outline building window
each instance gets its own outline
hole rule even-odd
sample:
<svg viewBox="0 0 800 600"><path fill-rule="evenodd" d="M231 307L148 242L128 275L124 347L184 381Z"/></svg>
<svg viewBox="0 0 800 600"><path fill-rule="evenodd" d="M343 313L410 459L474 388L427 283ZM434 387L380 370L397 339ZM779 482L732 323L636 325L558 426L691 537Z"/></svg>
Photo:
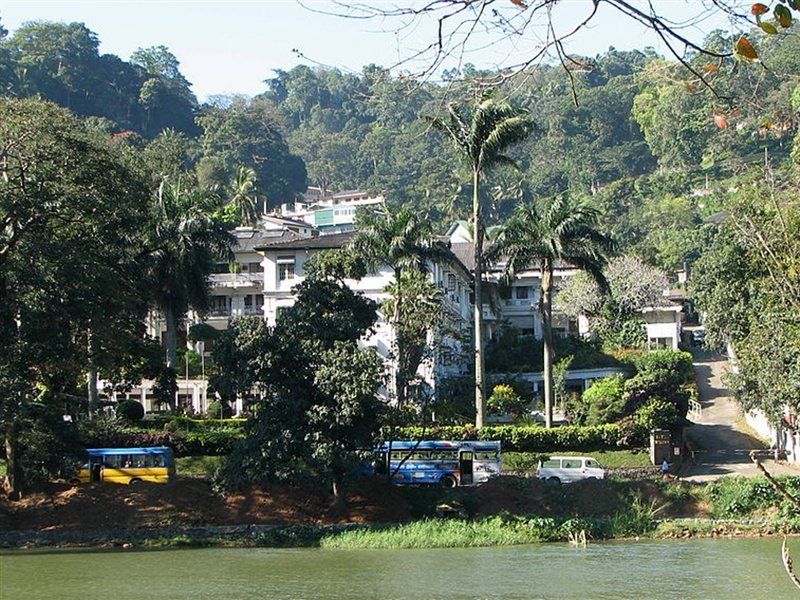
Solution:
<svg viewBox="0 0 800 600"><path fill-rule="evenodd" d="M516 298L520 300L525 300L529 298L529 286L520 286L516 288Z"/></svg>
<svg viewBox="0 0 800 600"><path fill-rule="evenodd" d="M248 264L248 269L249 273L253 274L256 273L261 273L263 272L263 268L262 263L258 262L251 262L249 263Z"/></svg>
<svg viewBox="0 0 800 600"><path fill-rule="evenodd" d="M227 296L211 296L210 311L213 315L230 315L231 298Z"/></svg>
<svg viewBox="0 0 800 600"><path fill-rule="evenodd" d="M451 273L452 274L448 274L447 279L447 287L448 291L455 291L456 289L456 279L455 275Z"/></svg>
<svg viewBox="0 0 800 600"><path fill-rule="evenodd" d="M295 260L294 256L285 256L283 257L279 256L277 260L278 270L278 277L279 281L285 281L295 279Z"/></svg>

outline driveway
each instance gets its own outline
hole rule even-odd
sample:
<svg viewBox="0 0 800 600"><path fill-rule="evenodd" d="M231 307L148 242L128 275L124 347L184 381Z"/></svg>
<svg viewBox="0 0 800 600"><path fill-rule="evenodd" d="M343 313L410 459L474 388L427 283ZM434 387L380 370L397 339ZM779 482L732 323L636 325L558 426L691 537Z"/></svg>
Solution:
<svg viewBox="0 0 800 600"><path fill-rule="evenodd" d="M694 349L693 354L702 410L702 418L685 431L696 449L694 465L684 465L679 474L681 478L694 481L710 481L726 475L755 476L760 474L748 456L750 451L767 447L762 441L742 427L742 416L739 406L731 397L722 380L728 369L728 360L721 355L702 349ZM788 465L778 464L771 460L762 460L763 464L771 473L800 475L800 470Z"/></svg>

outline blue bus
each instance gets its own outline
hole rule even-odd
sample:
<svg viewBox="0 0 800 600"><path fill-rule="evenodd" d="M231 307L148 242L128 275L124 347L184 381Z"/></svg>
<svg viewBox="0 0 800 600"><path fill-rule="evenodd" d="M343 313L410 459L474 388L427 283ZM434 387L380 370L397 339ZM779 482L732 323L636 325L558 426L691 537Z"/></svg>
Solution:
<svg viewBox="0 0 800 600"><path fill-rule="evenodd" d="M390 470L392 482L398 484L420 485L424 484L451 487L480 484L501 473L501 447L499 441L394 441L385 443L377 450L379 471Z"/></svg>

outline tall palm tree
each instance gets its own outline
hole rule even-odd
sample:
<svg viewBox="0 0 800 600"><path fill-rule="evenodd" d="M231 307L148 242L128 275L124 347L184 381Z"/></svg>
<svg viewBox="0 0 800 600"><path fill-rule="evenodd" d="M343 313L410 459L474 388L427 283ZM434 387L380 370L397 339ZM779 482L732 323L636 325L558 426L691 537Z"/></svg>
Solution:
<svg viewBox="0 0 800 600"><path fill-rule="evenodd" d="M407 271L426 272L426 261L437 258L442 259L450 255L445 247L436 241L430 219L409 208L395 208L387 205L379 211L367 209L359 211L356 221L357 233L350 246L372 271L385 264L394 270L394 284L388 288L393 300L387 305L393 314L389 317L395 330L395 344L396 362L394 380L396 400L400 407L406 402L409 381L416 371L415 362L408 359L415 349L407 347L405 336L400 334L399 322L403 313L403 291L411 285L403 275Z"/></svg>
<svg viewBox="0 0 800 600"><path fill-rule="evenodd" d="M254 169L240 165L235 172L230 185L230 195L228 204L235 207L240 225L253 225L257 220L261 203L260 196L256 188L257 175Z"/></svg>
<svg viewBox="0 0 800 600"><path fill-rule="evenodd" d="M504 153L508 148L529 136L534 130L533 122L524 111L506 102L496 100L490 92L479 98L472 112L471 118L467 118L455 104L450 104L448 119L430 118L431 125L449 135L471 172L473 198L472 209L472 222L474 253L473 287L474 295L474 337L476 428L484 426L486 412L485 375L483 332L482 284L484 267L484 242L485 230L480 191L481 180L486 171L498 165L513 165L514 161Z"/></svg>
<svg viewBox="0 0 800 600"><path fill-rule="evenodd" d="M544 351L544 390L546 426L551 428L554 395L553 374L553 342L552 317L553 275L556 263L561 261L588 273L604 291L608 288L603 270L614 247L614 241L597 229L599 211L565 194L540 204L519 204L505 227L499 232L489 254L492 258L506 260L505 275L510 279L517 271L539 264L541 288L539 307L542 320Z"/></svg>
<svg viewBox="0 0 800 600"><path fill-rule="evenodd" d="M204 310L208 304L208 277L216 260L229 258L232 237L222 222L212 216L216 205L213 196L198 190L187 190L179 183L161 182L152 207L153 227L151 245L153 293L153 301L165 316L167 338L166 349L166 363L169 368L176 369L176 336L179 319L183 318L189 308Z"/></svg>

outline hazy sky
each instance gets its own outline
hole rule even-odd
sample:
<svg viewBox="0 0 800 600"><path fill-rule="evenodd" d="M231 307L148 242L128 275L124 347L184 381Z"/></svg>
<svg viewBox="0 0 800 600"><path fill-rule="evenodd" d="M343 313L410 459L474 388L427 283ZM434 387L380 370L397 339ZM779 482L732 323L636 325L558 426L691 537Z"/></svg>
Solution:
<svg viewBox="0 0 800 600"><path fill-rule="evenodd" d="M305 0L305 7L294 0L262 0L146 1L110 0L80 1L0 0L0 21L13 32L21 23L32 20L81 21L100 36L101 52L116 54L125 59L138 47L165 44L179 58L183 72L199 97L222 93L256 94L264 90L263 80L273 75L273 69L286 69L306 60L292 52L294 48L316 63L359 71L364 64L392 65L432 40L435 30L432 22L425 22L399 35L392 31L397 24L368 20L353 20L320 14L306 7L332 11L336 7L327 0ZM619 49L642 48L649 45L664 51L656 36L606 8L595 20L593 26L572 39L568 47L570 51L587 55L603 52L611 45ZM476 50L464 60L485 68L508 63L528 50L506 44L499 47ZM654 0L658 7L677 21L699 13L700 0ZM587 12L588 0L565 0L559 16L565 27ZM715 15L683 33L697 40L712 29L731 27L721 15Z"/></svg>

